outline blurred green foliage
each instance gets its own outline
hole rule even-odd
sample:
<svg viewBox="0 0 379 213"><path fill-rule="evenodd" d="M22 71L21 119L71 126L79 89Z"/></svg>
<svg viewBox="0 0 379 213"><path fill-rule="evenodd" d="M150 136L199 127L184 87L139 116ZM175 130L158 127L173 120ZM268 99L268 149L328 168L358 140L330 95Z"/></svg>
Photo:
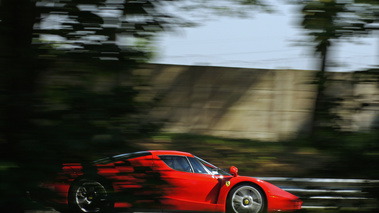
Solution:
<svg viewBox="0 0 379 213"><path fill-rule="evenodd" d="M148 84L144 80L133 76L131 71L139 64L147 61L151 55L149 41L156 33L177 22L172 16L160 12L160 2L151 1L59 0L52 1L46 0L2 0L0 6L0 140L0 212L20 212L35 205L28 197L27 192L39 191L39 183L53 179L62 162L85 161L114 153L133 151L139 149L131 141L136 138L145 137L159 129L159 125L144 118L147 109L152 106L154 102L141 102L134 100L138 93L137 86Z"/></svg>

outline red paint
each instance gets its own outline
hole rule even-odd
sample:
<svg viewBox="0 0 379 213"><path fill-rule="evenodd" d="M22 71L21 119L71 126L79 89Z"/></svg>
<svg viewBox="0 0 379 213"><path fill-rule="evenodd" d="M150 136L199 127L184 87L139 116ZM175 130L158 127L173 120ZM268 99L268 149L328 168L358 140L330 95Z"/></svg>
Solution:
<svg viewBox="0 0 379 213"><path fill-rule="evenodd" d="M233 177L237 177L238 175L238 168L234 166L233 165L230 169L230 173L231 173Z"/></svg>
<svg viewBox="0 0 379 213"><path fill-rule="evenodd" d="M159 197L162 204L158 208L177 210L196 211L224 212L228 194L232 188L244 183L256 185L264 191L267 201L267 212L286 211L290 211L301 209L302 201L295 196L271 184L261 180L250 177L238 176L238 169L232 165L230 172L233 175L217 175L178 171L171 168L162 161L159 156L181 156L193 158L192 154L186 152L159 150L155 151L148 151L147 155L124 160L123 159L112 162L94 164L91 171L102 177L110 182L115 192L128 192L134 189L136 196L145 195L153 195L158 192L164 194ZM51 187L64 196L63 202L67 202L67 195L71 184L76 180L86 175L84 166L80 164L64 164L62 172L57 182ZM159 174L165 183L162 185L150 185L146 188L147 180L156 174ZM134 205L118 199L114 206L117 208L128 208ZM140 200L135 203L152 203L152 200ZM227 180L231 182L226 184ZM140 171L142 167L144 170Z"/></svg>

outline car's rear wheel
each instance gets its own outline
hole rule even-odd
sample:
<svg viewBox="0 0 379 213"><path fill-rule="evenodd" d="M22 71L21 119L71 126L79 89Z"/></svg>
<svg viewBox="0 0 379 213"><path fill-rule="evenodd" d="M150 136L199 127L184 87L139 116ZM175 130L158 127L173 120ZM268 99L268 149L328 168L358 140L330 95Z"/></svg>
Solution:
<svg viewBox="0 0 379 213"><path fill-rule="evenodd" d="M103 212L109 212L112 208L112 204L109 192L109 188L103 183L99 181L91 179L82 179L82 180L75 182L70 189L69 194L68 200L70 209L76 212L90 213Z"/></svg>
<svg viewBox="0 0 379 213"><path fill-rule="evenodd" d="M245 184L234 187L230 192L228 196L227 201L226 209L227 213L261 213L265 212L266 208L266 202L265 195L259 187L252 185L248 184Z"/></svg>

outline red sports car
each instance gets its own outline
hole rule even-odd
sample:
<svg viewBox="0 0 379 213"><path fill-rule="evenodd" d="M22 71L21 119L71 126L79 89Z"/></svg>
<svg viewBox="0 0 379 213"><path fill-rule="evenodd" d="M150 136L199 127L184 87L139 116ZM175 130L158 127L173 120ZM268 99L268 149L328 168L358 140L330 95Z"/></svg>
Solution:
<svg viewBox="0 0 379 213"><path fill-rule="evenodd" d="M238 176L238 168L231 166L230 174L207 162L189 153L177 151L160 151L146 151L123 154L98 160L88 164L71 163L63 165L63 172L59 176L59 181L48 186L61 194L61 199L54 201L67 204L75 212L104 212L119 208L135 209L133 208L184 211L221 212L234 213L254 213L283 211L289 212L301 209L302 201L297 197L267 182L252 177Z"/></svg>

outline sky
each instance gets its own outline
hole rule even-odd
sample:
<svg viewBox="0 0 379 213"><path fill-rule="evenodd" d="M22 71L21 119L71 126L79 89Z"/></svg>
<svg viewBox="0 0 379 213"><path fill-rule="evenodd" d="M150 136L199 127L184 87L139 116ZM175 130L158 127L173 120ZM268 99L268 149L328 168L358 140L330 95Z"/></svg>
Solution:
<svg viewBox="0 0 379 213"><path fill-rule="evenodd" d="M260 11L252 10L252 17L245 18L211 16L201 22L199 27L179 28L174 32L164 32L157 38L156 45L158 55L153 59L151 63L190 65L198 65L232 67L274 69L286 69L315 70L319 68L317 56L312 51L312 43L308 42L309 38L304 30L300 28L299 8L294 5L280 4L281 1L276 1L275 13L267 13ZM329 67L328 71L344 72L367 69L379 63L379 34L377 34L341 42L335 42L331 50L331 54L333 61L333 66Z"/></svg>

